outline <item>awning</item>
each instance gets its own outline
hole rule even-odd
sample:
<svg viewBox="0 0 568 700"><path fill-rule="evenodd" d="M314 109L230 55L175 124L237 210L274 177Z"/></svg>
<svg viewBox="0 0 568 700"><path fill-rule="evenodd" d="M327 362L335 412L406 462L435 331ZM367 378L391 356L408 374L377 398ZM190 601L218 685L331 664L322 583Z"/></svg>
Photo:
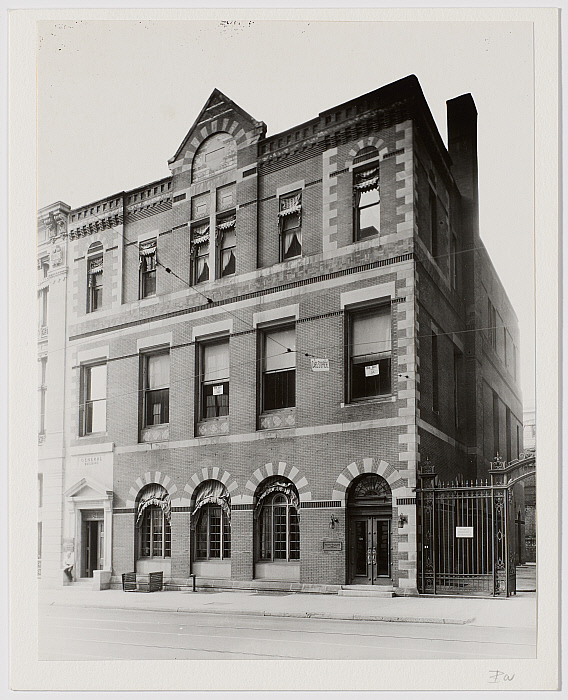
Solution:
<svg viewBox="0 0 568 700"><path fill-rule="evenodd" d="M139 252L140 256L145 257L151 256L155 254L157 249L156 242L157 241L153 240L152 241L140 243L139 248Z"/></svg>
<svg viewBox="0 0 568 700"><path fill-rule="evenodd" d="M290 198L281 199L280 202L281 209L278 213L278 217L284 217L293 214L301 212L301 193Z"/></svg>
<svg viewBox="0 0 568 700"><path fill-rule="evenodd" d="M168 522L171 520L171 508L169 495L165 488L157 484L151 484L144 489L139 501L137 515L136 526L139 527L142 521L143 514L146 509L151 506L157 506L161 508Z"/></svg>
<svg viewBox="0 0 568 700"><path fill-rule="evenodd" d="M97 274L103 272L103 261L102 257L100 258L93 259L89 261L89 274Z"/></svg>
<svg viewBox="0 0 568 700"><path fill-rule="evenodd" d="M191 514L194 517L202 507L208 504L214 504L220 506L230 522L231 515L230 506L230 497L226 487L223 483L215 480L210 480L202 483L197 492L195 507ZM193 524L196 524L194 519Z"/></svg>
<svg viewBox="0 0 568 700"><path fill-rule="evenodd" d="M216 227L218 231L225 231L234 228L236 221L236 217L232 217L234 218L229 219L218 224Z"/></svg>
<svg viewBox="0 0 568 700"><path fill-rule="evenodd" d="M254 512L254 518L257 519L259 515L264 500L270 495L276 492L283 493L288 499L291 505L298 509L299 507L299 499L295 487L288 482L283 480L276 480L268 483L257 498L257 501Z"/></svg>
<svg viewBox="0 0 568 700"><path fill-rule="evenodd" d="M379 172L378 168L376 168L371 170L362 172L357 174L357 180L354 186L356 190L362 192L374 189L378 186L379 182Z"/></svg>

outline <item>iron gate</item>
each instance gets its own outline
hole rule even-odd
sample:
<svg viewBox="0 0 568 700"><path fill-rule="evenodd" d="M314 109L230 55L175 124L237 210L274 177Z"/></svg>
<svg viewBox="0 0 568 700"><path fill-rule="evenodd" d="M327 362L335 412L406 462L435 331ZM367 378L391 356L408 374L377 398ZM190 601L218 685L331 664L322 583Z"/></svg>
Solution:
<svg viewBox="0 0 568 700"><path fill-rule="evenodd" d="M433 466L427 462L420 471L420 485L417 491L418 519L418 586L421 593L434 594L493 595L510 595L516 593L515 550L513 487L518 480L534 474L534 456L527 458L506 464L497 457L490 472L490 481L446 484L435 483L436 476Z"/></svg>

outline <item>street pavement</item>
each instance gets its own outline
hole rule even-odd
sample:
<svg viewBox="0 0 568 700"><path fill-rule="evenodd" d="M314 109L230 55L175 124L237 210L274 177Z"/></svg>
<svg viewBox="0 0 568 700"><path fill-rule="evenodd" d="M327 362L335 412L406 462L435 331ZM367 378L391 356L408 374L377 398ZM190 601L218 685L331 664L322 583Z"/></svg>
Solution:
<svg viewBox="0 0 568 700"><path fill-rule="evenodd" d="M536 579L534 567L519 567L520 575L517 595L508 598L454 597L433 596L381 598L352 597L329 594L315 594L242 590L222 590L200 589L196 591L124 592L120 590L93 591L81 586L39 591L40 606L70 606L84 608L97 608L234 615L246 615L270 617L321 618L327 619L465 625L474 623L478 626L501 627L517 627L522 619L524 628L536 628Z"/></svg>

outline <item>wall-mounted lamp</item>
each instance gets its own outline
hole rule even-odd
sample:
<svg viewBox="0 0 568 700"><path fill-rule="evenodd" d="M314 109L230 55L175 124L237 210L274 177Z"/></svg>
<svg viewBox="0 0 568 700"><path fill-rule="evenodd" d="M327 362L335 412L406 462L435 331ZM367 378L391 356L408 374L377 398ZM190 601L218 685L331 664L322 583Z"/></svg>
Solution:
<svg viewBox="0 0 568 700"><path fill-rule="evenodd" d="M408 517L407 515L403 515L401 514L398 519L398 526L399 528L403 528L405 524L409 523L408 522Z"/></svg>
<svg viewBox="0 0 568 700"><path fill-rule="evenodd" d="M335 529L335 525L339 523L339 520L335 515L331 514L330 517L329 528L331 529Z"/></svg>

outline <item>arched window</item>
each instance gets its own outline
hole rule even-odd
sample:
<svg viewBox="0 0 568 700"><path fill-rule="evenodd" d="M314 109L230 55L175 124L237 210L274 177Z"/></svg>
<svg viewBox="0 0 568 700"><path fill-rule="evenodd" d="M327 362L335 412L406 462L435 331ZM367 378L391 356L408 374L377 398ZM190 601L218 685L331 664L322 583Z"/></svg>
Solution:
<svg viewBox="0 0 568 700"><path fill-rule="evenodd" d="M378 505L390 506L392 503L392 494L391 489L387 481L381 476L374 473L362 475L353 483L349 492L348 504L357 506Z"/></svg>
<svg viewBox="0 0 568 700"><path fill-rule="evenodd" d="M258 493L255 517L257 522L258 542L258 561L291 561L300 559L300 541L298 507L299 501L296 489L292 482L281 477L266 480L262 485Z"/></svg>
<svg viewBox="0 0 568 700"><path fill-rule="evenodd" d="M380 191L378 162L358 166L353 172L354 238L359 240L378 235L380 231ZM354 165L365 162L379 155L377 149L371 145L360 150L353 162Z"/></svg>
<svg viewBox="0 0 568 700"><path fill-rule="evenodd" d="M157 484L149 484L139 493L136 524L138 539L138 558L171 558L171 512L169 495L165 488Z"/></svg>
<svg viewBox="0 0 568 700"><path fill-rule="evenodd" d="M196 492L195 507L192 513L192 525L195 531L195 556L196 560L229 559L231 554L230 505L230 497L226 488L221 482L214 480L209 480L202 483Z"/></svg>
<svg viewBox="0 0 568 700"><path fill-rule="evenodd" d="M103 245L99 242L94 242L89 248L87 254L87 314L102 308L103 298Z"/></svg>
<svg viewBox="0 0 568 700"><path fill-rule="evenodd" d="M196 152L193 160L192 173L192 182L200 181L208 178L214 175L236 168L237 160L236 144L232 136L229 133L221 132L212 135L200 145Z"/></svg>

